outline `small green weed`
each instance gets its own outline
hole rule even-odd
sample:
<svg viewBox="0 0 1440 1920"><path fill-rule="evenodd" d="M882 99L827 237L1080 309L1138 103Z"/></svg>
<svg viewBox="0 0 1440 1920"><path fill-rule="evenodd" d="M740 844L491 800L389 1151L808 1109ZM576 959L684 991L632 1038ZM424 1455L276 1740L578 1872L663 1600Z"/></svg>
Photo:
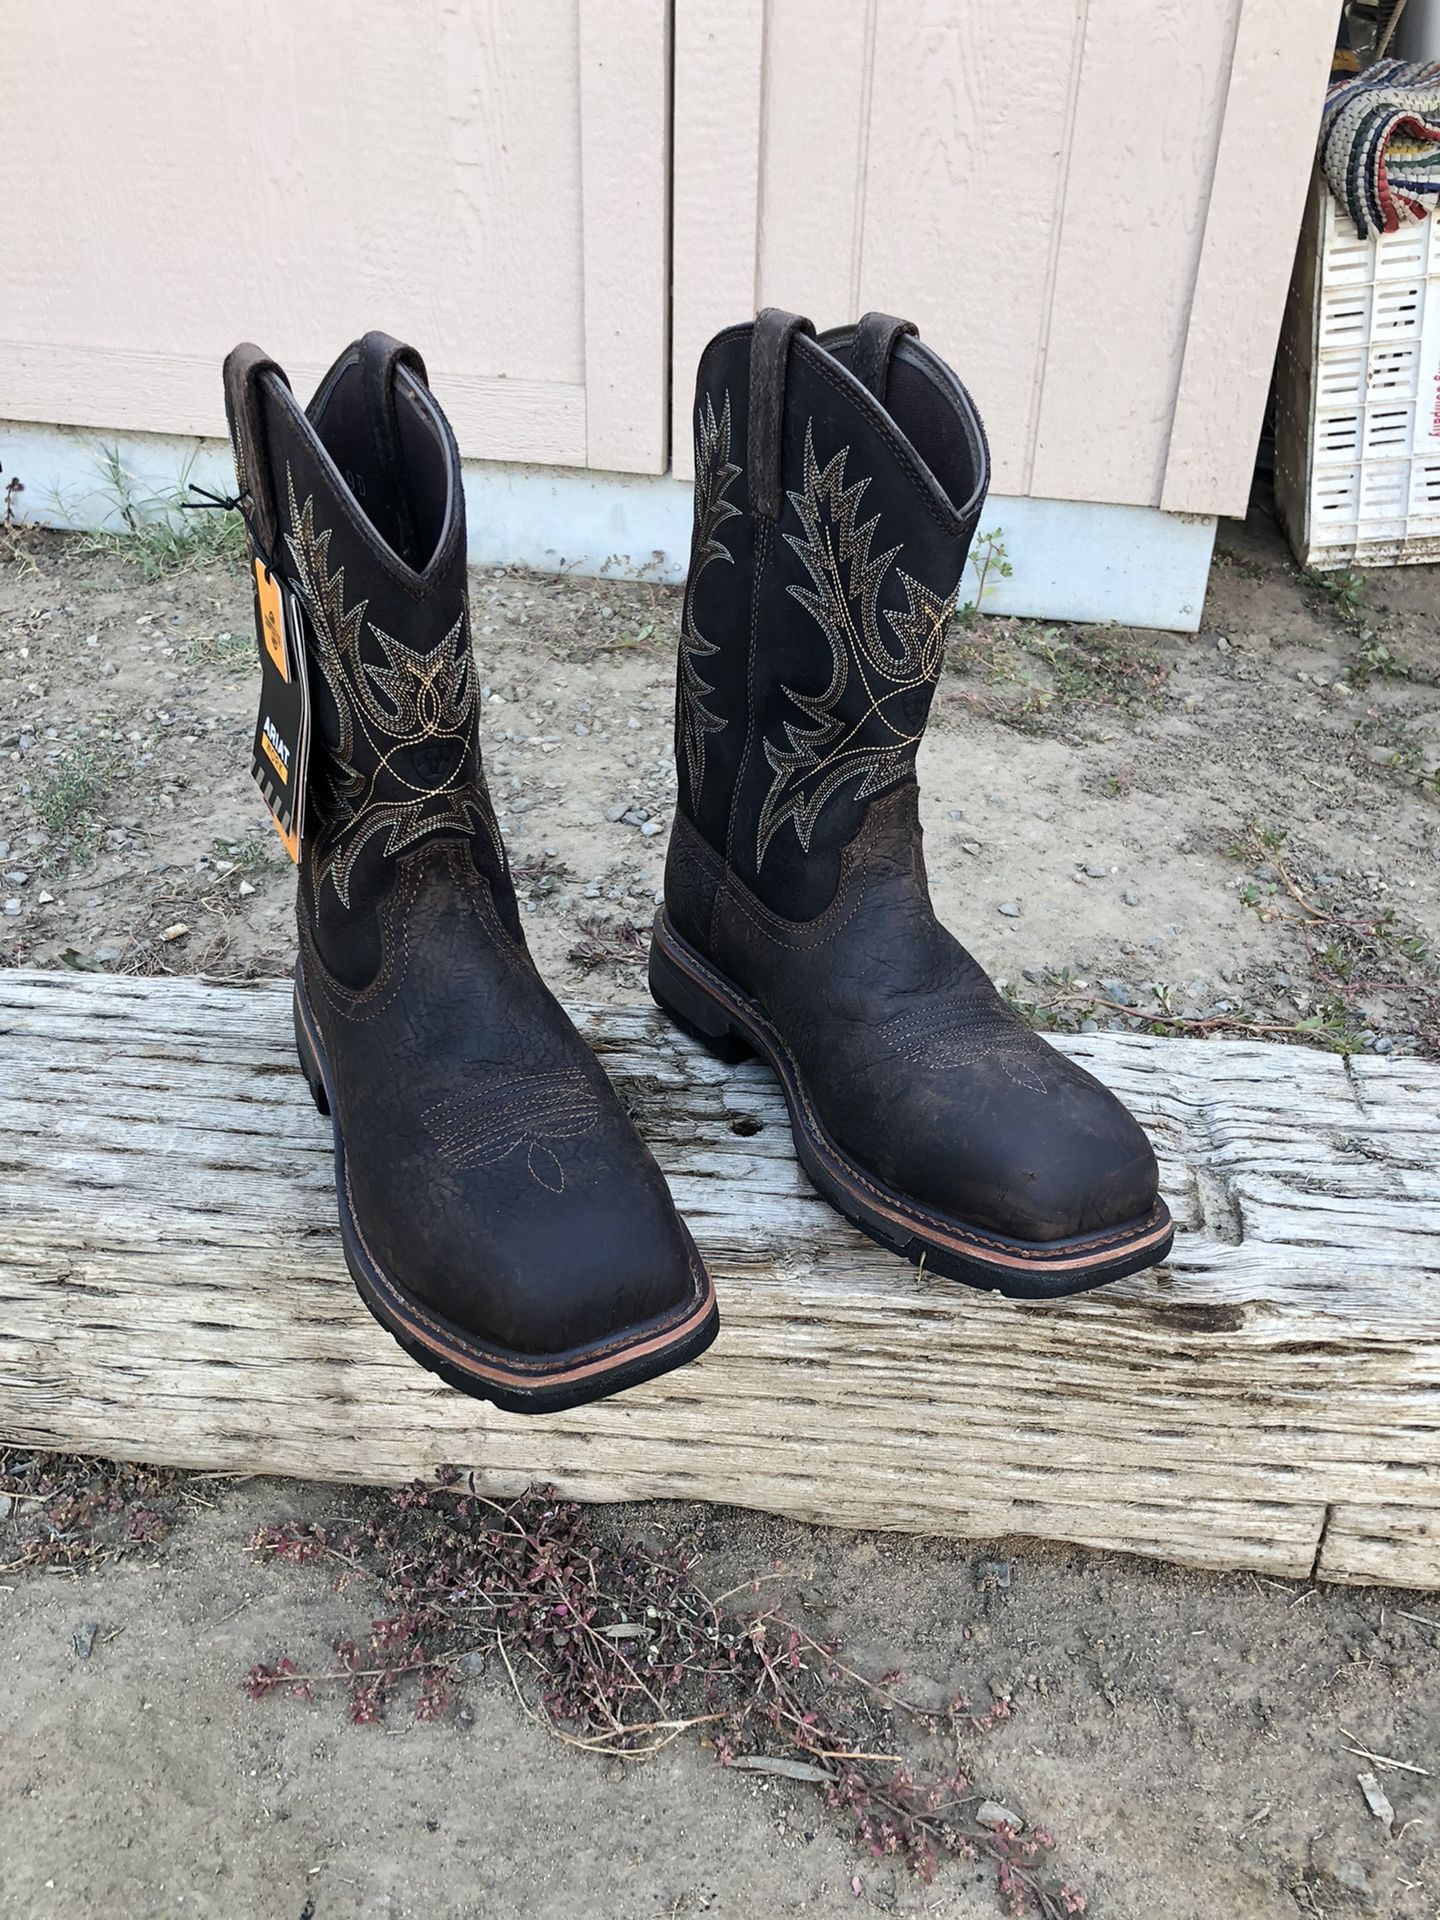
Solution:
<svg viewBox="0 0 1440 1920"><path fill-rule="evenodd" d="M976 592L973 600L958 608L956 618L961 627L969 625L983 608L987 594L993 593L999 580L1013 578L1013 567L1008 558L1000 527L977 534L968 561L976 576Z"/></svg>
<svg viewBox="0 0 1440 1920"><path fill-rule="evenodd" d="M232 871L242 876L267 869L274 864L270 844L279 844L271 840L249 837L234 842L212 841L212 858L229 862Z"/></svg>
<svg viewBox="0 0 1440 1920"><path fill-rule="evenodd" d="M1425 739L1396 714L1372 712L1355 724L1355 745L1352 754L1371 766L1390 773L1432 798L1440 798L1440 765L1426 771L1427 749Z"/></svg>
<svg viewBox="0 0 1440 1920"><path fill-rule="evenodd" d="M1169 671L1146 636L1115 626L1064 628L1016 619L962 620L961 631L947 653L952 674L976 674L994 693L964 689L951 696L1009 727L1030 734L1042 734L1080 711L1102 707L1136 709L1152 704Z"/></svg>
<svg viewBox="0 0 1440 1920"><path fill-rule="evenodd" d="M239 564L245 555L245 533L240 514L218 510L184 512L182 505L189 491L194 456L186 462L174 486L157 493L145 490L125 466L117 447L101 447L99 454L100 493L111 503L105 526L81 536L81 550L94 556L120 559L136 567L145 579L217 564Z"/></svg>
<svg viewBox="0 0 1440 1920"><path fill-rule="evenodd" d="M252 632L244 630L239 632L224 631L217 634L197 633L191 636L187 644L187 657L192 666L213 665L228 674L238 674L252 669L256 659L256 643Z"/></svg>
<svg viewBox="0 0 1440 1920"><path fill-rule="evenodd" d="M1311 569L1304 577L1308 585L1323 594L1341 623L1354 630L1359 630L1367 612L1366 583L1363 572L1353 569L1330 572L1321 572Z"/></svg>
<svg viewBox="0 0 1440 1920"><path fill-rule="evenodd" d="M32 809L57 846L68 842L72 852L91 843L101 828L95 811L109 787L113 770L109 757L86 746L76 747L57 767L39 778L31 795Z"/></svg>
<svg viewBox="0 0 1440 1920"><path fill-rule="evenodd" d="M1413 671L1413 662L1406 656L1394 653L1372 635L1364 641L1346 671L1346 676L1352 685L1359 687L1367 686L1373 678L1392 679L1409 679Z"/></svg>

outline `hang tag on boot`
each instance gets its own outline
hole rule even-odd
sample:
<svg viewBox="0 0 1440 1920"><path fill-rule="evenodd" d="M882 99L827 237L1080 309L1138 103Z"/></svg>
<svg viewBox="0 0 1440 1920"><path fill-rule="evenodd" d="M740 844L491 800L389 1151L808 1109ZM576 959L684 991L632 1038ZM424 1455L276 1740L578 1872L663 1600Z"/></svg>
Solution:
<svg viewBox="0 0 1440 1920"><path fill-rule="evenodd" d="M256 625L261 664L261 690L251 769L287 853L298 864L303 826L310 730L310 710L302 613L297 600L257 557L253 560Z"/></svg>

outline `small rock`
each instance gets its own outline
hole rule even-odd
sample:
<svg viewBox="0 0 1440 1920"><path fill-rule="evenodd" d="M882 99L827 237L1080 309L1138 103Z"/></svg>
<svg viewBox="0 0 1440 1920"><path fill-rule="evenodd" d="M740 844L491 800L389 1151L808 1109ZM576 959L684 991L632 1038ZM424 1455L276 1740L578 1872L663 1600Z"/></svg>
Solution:
<svg viewBox="0 0 1440 1920"><path fill-rule="evenodd" d="M487 1664L485 1653L478 1649L472 1649L461 1656L456 1664L461 1672L471 1676L480 1676L486 1672Z"/></svg>
<svg viewBox="0 0 1440 1920"><path fill-rule="evenodd" d="M647 821L642 824L640 829L642 836L649 837L653 836L659 832L659 827L657 823L653 821Z"/></svg>
<svg viewBox="0 0 1440 1920"><path fill-rule="evenodd" d="M14 869L5 871L4 878L8 883L19 886L27 883L30 877L29 871L21 869Z"/></svg>
<svg viewBox="0 0 1440 1920"><path fill-rule="evenodd" d="M98 1630L98 1623L92 1621L79 1624L72 1631L72 1642L75 1653L80 1660L88 1660L91 1656Z"/></svg>
<svg viewBox="0 0 1440 1920"><path fill-rule="evenodd" d="M606 810L605 817L606 821L613 824L618 824L624 819L629 809L629 802L619 802Z"/></svg>
<svg viewBox="0 0 1440 1920"><path fill-rule="evenodd" d="M6 916L19 916L23 910L21 901L17 898L7 898L4 903L4 912Z"/></svg>
<svg viewBox="0 0 1440 1920"><path fill-rule="evenodd" d="M975 1817L977 1824L992 1830L1004 1824L1016 1832L1022 1831L1025 1824L1020 1816L1002 1805L985 1799L976 1809Z"/></svg>
<svg viewBox="0 0 1440 1920"><path fill-rule="evenodd" d="M1127 888L1122 891L1122 903L1129 907L1134 907L1140 904L1138 893L1133 889Z"/></svg>
<svg viewBox="0 0 1440 1920"><path fill-rule="evenodd" d="M1357 1775L1357 1781L1371 1813L1389 1828L1393 1826L1395 1816L1393 1807L1375 1775L1369 1771Z"/></svg>
<svg viewBox="0 0 1440 1920"><path fill-rule="evenodd" d="M1376 1038L1373 1050L1378 1054L1388 1054L1393 1048L1394 1043L1390 1036L1382 1035Z"/></svg>
<svg viewBox="0 0 1440 1920"><path fill-rule="evenodd" d="M46 889L42 889L37 897L37 904L42 905L54 904L55 900L55 896Z"/></svg>
<svg viewBox="0 0 1440 1920"><path fill-rule="evenodd" d="M1086 876L1092 879L1099 879L1107 877L1108 870L1104 866L1096 864L1086 864L1083 869Z"/></svg>
<svg viewBox="0 0 1440 1920"><path fill-rule="evenodd" d="M238 887L238 893L240 897L248 897L254 894L256 890L253 884L243 878Z"/></svg>
<svg viewBox="0 0 1440 1920"><path fill-rule="evenodd" d="M1021 907L1016 901L1008 901L998 905L998 912L1008 918L1017 918L1021 916Z"/></svg>

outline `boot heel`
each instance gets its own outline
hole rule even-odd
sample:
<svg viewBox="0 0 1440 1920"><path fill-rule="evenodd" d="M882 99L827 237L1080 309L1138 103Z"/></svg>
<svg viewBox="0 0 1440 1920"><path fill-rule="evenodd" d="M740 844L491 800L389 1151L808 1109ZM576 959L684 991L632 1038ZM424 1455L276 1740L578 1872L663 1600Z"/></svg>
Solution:
<svg viewBox="0 0 1440 1920"><path fill-rule="evenodd" d="M731 1022L723 1006L669 959L656 940L652 939L648 971L650 991L657 1005L672 1021L718 1059L733 1063L751 1055L755 1050Z"/></svg>
<svg viewBox="0 0 1440 1920"><path fill-rule="evenodd" d="M296 1047L299 1064L317 1110L322 1116L329 1117L331 1111L321 1072L306 1032L301 1016L297 997L294 1004L294 1027Z"/></svg>

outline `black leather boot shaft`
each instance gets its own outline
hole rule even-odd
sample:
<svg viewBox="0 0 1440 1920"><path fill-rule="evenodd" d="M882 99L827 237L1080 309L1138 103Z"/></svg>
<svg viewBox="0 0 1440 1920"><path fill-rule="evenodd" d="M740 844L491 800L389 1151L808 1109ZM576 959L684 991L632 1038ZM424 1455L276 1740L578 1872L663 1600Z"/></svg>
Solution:
<svg viewBox="0 0 1440 1920"><path fill-rule="evenodd" d="M378 909L393 885L396 858L412 847L464 840L517 939L521 937L505 856L480 767L477 693L468 620L465 517L459 458L448 423L429 392L418 353L374 332L340 355L303 415L281 370L253 349L238 348L227 363L227 396L250 523L273 568L294 582L305 614L314 729L299 910L326 965L350 988L364 987L380 963Z"/></svg>
<svg viewBox="0 0 1440 1920"><path fill-rule="evenodd" d="M713 340L700 363L696 407L696 537L683 611L677 714L681 806L757 897L795 919L816 914L833 898L842 850L859 830L869 799L911 777L988 477L988 454L979 418L965 390L938 358L904 331L881 343L872 327L817 343L808 323L770 312ZM848 367L859 345L862 368L889 391L890 411Z"/></svg>

